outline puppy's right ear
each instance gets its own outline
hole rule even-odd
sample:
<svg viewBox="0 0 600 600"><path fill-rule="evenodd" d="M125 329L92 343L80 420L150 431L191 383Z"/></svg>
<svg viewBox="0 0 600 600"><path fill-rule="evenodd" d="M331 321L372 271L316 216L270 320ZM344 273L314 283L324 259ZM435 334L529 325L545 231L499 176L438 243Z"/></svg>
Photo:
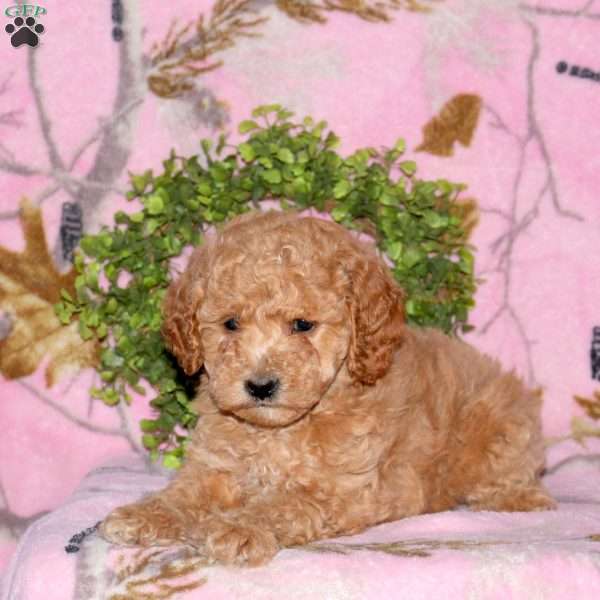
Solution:
<svg viewBox="0 0 600 600"><path fill-rule="evenodd" d="M206 276L208 272L208 249L204 246L195 249L183 274L170 285L165 298L163 307L164 319L162 330L163 337L170 352L176 357L179 364L187 375L191 375L198 371L203 363L203 351L201 343L199 327L198 312L205 294Z"/></svg>

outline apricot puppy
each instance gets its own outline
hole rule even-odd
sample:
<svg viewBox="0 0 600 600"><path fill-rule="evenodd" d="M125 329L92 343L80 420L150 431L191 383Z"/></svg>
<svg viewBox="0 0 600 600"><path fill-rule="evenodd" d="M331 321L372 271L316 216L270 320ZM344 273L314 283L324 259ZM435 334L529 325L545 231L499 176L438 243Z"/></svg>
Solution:
<svg viewBox="0 0 600 600"><path fill-rule="evenodd" d="M204 368L196 402L200 416L183 466L165 489L134 504L115 509L104 521L100 531L109 542L147 546L177 543L193 544L206 557L223 563L258 565L270 560L280 548L332 536L355 533L382 522L466 504L477 510L524 511L551 509L555 505L538 479L544 460L540 423L540 398L511 373L503 373L498 363L466 344L434 330L412 328L404 324L403 295L385 265L372 250L335 223L284 213L247 214L233 221L215 239L196 249L184 274L170 287L165 304L164 338L188 375Z"/></svg>

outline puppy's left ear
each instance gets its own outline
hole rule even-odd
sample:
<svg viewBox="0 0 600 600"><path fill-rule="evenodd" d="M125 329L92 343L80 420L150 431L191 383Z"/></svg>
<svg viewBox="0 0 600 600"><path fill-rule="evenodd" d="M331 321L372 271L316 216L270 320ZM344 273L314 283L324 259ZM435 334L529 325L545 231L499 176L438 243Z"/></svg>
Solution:
<svg viewBox="0 0 600 600"><path fill-rule="evenodd" d="M404 294L393 279L389 269L381 259L374 254L355 250L345 263L344 267L350 279L351 292L349 298L352 327L352 335L347 363L350 374L357 381L372 385L387 372L391 364L394 350L399 344L403 336L404 322Z"/></svg>

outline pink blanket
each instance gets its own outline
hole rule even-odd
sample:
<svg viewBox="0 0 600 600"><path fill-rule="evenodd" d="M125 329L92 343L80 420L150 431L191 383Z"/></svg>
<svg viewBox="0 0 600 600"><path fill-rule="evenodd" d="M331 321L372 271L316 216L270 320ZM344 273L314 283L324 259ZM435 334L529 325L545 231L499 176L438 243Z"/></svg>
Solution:
<svg viewBox="0 0 600 600"><path fill-rule="evenodd" d="M593 600L600 596L600 492L597 457L586 456L558 464L544 480L560 503L558 511L535 513L475 513L464 509L431 515L423 515L373 528L363 534L284 550L266 567L243 570L212 565L185 548L124 549L111 546L94 534L81 541L78 553L66 553L64 547L73 533L86 529L117 504L128 502L165 483L165 476L148 468L143 461L131 459L100 468L87 477L70 500L53 513L37 521L23 536L12 565L5 579L2 600L99 600L179 598L194 599L301 599L332 598L375 600L383 598L475 598L482 600L529 599L533 598Z"/></svg>
<svg viewBox="0 0 600 600"><path fill-rule="evenodd" d="M71 534L94 523L110 506L144 491L158 476L136 476L120 490L89 491L90 478L68 504L64 504L87 472L123 454L143 457L137 421L148 414L147 398L137 396L131 406L107 407L88 393L97 376L89 367L92 349L80 341L73 328L61 328L51 309L68 277L72 250L82 231L95 231L123 206L129 172L157 171L172 146L181 154L198 153L200 138L231 129L257 105L277 101L299 114L325 118L342 139L343 154L365 146L391 145L403 135L423 177L464 181L477 208L471 240L477 249L477 273L482 278L469 341L518 370L530 384L545 387L544 428L549 439L569 435L573 417L578 432L596 428L574 401L574 395L592 398L600 377L600 322L599 162L600 132L597 116L600 87L597 53L600 3L583 0L345 0L309 3L299 0L180 0L176 3L117 0L80 3L42 0L26 9L5 2L0 77L0 549L0 571L7 566L24 531L34 521L10 567L8 581L32 599L35 584L47 594L51 574L55 589L100 576L115 596L118 554L95 540L78 558L62 556L60 548ZM597 584L599 575L593 535L599 535L596 486L600 487L598 460L589 459L584 468L576 461L555 472L552 486L566 498L558 513L540 516L476 515L461 512L409 520L377 529L360 540L390 542L417 555L398 557L382 551L357 550L348 555L288 550L271 567L235 576L219 568L212 569L205 583L229 598L258 588L265 597L285 581L297 591L309 582L321 591L311 597L377 597L400 597L408 572L415 598L443 587L448 596L462 598L483 589L490 597L536 584L559 598L560 576L570 568L569 582L582 593ZM191 49L200 57L196 72L166 56L173 42L178 59ZM160 555L149 560L139 573L164 566ZM584 451L569 442L560 458ZM46 574L26 575L35 562Z"/></svg>

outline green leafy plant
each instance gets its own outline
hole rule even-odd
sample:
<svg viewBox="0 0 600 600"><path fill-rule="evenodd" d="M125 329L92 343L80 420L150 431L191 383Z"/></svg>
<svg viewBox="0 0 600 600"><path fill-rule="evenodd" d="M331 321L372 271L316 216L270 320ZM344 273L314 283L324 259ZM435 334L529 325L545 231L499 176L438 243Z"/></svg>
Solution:
<svg viewBox="0 0 600 600"><path fill-rule="evenodd" d="M110 405L131 401L131 390L144 394L144 380L156 393L150 402L157 412L156 419L142 420L143 442L154 458L162 455L166 466L177 468L183 455L188 431L198 420L189 403L194 390L165 349L161 339L161 305L170 280L170 262L188 246L199 244L208 227L260 206L261 201L279 199L282 209L315 209L328 212L335 221L370 234L389 259L393 273L407 294L406 311L410 323L438 327L450 333L467 328L467 315L474 291L473 256L467 244L457 196L464 187L444 180L426 181L417 179L415 162L404 158L405 144L401 139L390 149L363 148L344 158L334 150L340 141L324 122L315 123L309 116L299 123L292 120L294 114L275 104L254 109L252 117L239 125L242 142L232 146L222 134L215 142L206 139L201 142L202 155L187 158L173 154L163 163L164 171L156 176L150 171L132 177L128 198L140 207L135 213L116 212L114 225L83 238L76 260L76 298L64 291L56 310L63 324L77 318L82 339L97 338L101 348L98 370L103 384L90 393Z"/></svg>

